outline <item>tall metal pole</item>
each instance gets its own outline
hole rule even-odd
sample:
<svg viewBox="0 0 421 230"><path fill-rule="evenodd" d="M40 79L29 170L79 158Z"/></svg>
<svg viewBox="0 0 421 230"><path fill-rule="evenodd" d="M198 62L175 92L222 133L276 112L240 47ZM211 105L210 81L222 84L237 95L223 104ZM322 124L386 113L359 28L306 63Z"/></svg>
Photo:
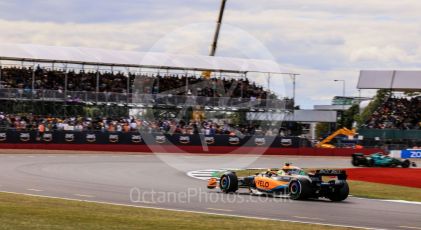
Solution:
<svg viewBox="0 0 421 230"><path fill-rule="evenodd" d="M343 117L345 112L345 104L346 98L345 100L346 90L346 82L347 81L343 80L343 100L342 105L343 109L342 113L343 113L342 117L342 121L343 121Z"/></svg>
<svg viewBox="0 0 421 230"><path fill-rule="evenodd" d="M67 64L65 64L65 71L64 69L65 73L65 77L64 88L64 100L68 99L67 98L68 86L68 71Z"/></svg>
<svg viewBox="0 0 421 230"><path fill-rule="evenodd" d="M185 87L186 95L188 95L189 87L188 75L188 71L185 72L186 80L185 82L186 86Z"/></svg>
<svg viewBox="0 0 421 230"><path fill-rule="evenodd" d="M333 80L336 82L342 82L343 85L341 86L343 86L342 93L343 98L345 98L346 92L346 81L344 80Z"/></svg>
<svg viewBox="0 0 421 230"><path fill-rule="evenodd" d="M296 94L296 77L301 74L291 73L280 73L282 74L289 75L292 80L292 88L293 86L292 93L293 105L295 108Z"/></svg>
<svg viewBox="0 0 421 230"><path fill-rule="evenodd" d="M225 8L226 2L228 0L222 0L220 9L218 18L216 30L214 36L214 38L212 44L212 48L211 48L209 56L215 56L216 51L218 43L219 36L220 30L222 24L223 16Z"/></svg>
<svg viewBox="0 0 421 230"><path fill-rule="evenodd" d="M296 75L293 74L292 76L293 80L293 99L294 101L293 100L294 104L294 108L295 106L296 92Z"/></svg>
<svg viewBox="0 0 421 230"><path fill-rule="evenodd" d="M100 78L100 74L98 69L97 68L96 75L96 94L100 93L99 92L100 83L100 79L98 78Z"/></svg>
<svg viewBox="0 0 421 230"><path fill-rule="evenodd" d="M32 80L31 85L32 85L31 87L32 91L32 95L33 95L35 88L35 64L33 64L32 69Z"/></svg>
<svg viewBox="0 0 421 230"><path fill-rule="evenodd" d="M99 66L97 66L96 73L96 86L95 90L96 94L95 92L96 97L96 101L98 104L99 99L98 101L99 97L99 91L100 77ZM108 100L107 101L108 103Z"/></svg>
<svg viewBox="0 0 421 230"><path fill-rule="evenodd" d="M301 74L298 74L292 73L291 75L293 82L293 98L294 106L295 108L296 94L296 77Z"/></svg>
<svg viewBox="0 0 421 230"><path fill-rule="evenodd" d="M130 68L128 67L126 67L127 74L126 89L127 92L125 93L129 94L130 92Z"/></svg>
<svg viewBox="0 0 421 230"><path fill-rule="evenodd" d="M2 89L3 88L2 83L2 66L0 61L0 89Z"/></svg>
<svg viewBox="0 0 421 230"><path fill-rule="evenodd" d="M157 82L157 92L154 93L157 94L158 94L160 90L159 88L160 86L160 69L158 69ZM152 89L152 95L154 90L155 89Z"/></svg>
<svg viewBox="0 0 421 230"><path fill-rule="evenodd" d="M127 67L127 77L126 88L127 86L126 91L126 102L128 103L131 101L129 100L130 94L130 84L131 82L130 69L131 68Z"/></svg>
<svg viewBox="0 0 421 230"><path fill-rule="evenodd" d="M345 103L346 87L346 81L344 80L333 80L336 82L342 82L343 85L341 86L343 86L342 91L343 100L342 101L342 106L341 121L343 122L344 115L345 111Z"/></svg>

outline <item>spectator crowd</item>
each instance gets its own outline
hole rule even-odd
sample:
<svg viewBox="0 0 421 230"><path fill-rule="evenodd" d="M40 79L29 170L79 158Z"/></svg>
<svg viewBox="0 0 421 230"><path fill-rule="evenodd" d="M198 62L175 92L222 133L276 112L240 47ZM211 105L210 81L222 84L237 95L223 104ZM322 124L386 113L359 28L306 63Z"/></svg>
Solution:
<svg viewBox="0 0 421 230"><path fill-rule="evenodd" d="M18 89L25 91L30 91L32 87L36 90L74 91L110 93L119 93L158 94L162 93L176 95L191 95L209 97L228 97L254 99L275 99L275 95L269 93L259 86L247 79L231 78L206 78L199 76L192 76L172 74L142 74L138 75L130 74L126 75L122 73L111 73L82 71L78 72L72 71L68 71L66 76L65 72L58 70L50 70L38 67L34 71L30 68L3 67L1 70L1 79L0 88Z"/></svg>
<svg viewBox="0 0 421 230"><path fill-rule="evenodd" d="M378 129L397 129L406 130L417 129L421 129L421 97L403 98L397 98L391 97L386 100L371 116L367 122L366 121L365 127L369 128Z"/></svg>
<svg viewBox="0 0 421 230"><path fill-rule="evenodd" d="M34 72L34 79L32 79L32 68L23 68L9 67L1 69L1 84L2 88L7 88L31 90L33 86L35 90L52 90L65 91L66 79L64 71L53 70L49 70L37 67ZM67 74L67 91L80 91L95 92L98 86L98 92L128 93L128 82L133 85L134 76L130 74L129 78L120 73L113 74L109 73L100 73L97 86L97 72L87 72L81 71L77 73L74 71L69 71Z"/></svg>
<svg viewBox="0 0 421 230"><path fill-rule="evenodd" d="M269 99L268 93L262 87L250 82L248 79L237 79L215 78L205 79L201 77L193 76L184 76L173 75L159 76L161 75L154 76L140 75L135 82L135 87L137 93L146 94L169 93L176 95L191 95L207 97L232 97L237 98L260 99ZM276 99L273 96L272 94L272 99Z"/></svg>
<svg viewBox="0 0 421 230"><path fill-rule="evenodd" d="M0 67L0 89L13 89L10 94L4 94L6 98L13 98L17 95L30 95L33 100L39 94L43 94L45 90L51 90L61 96L65 96L68 103L90 102L85 98L93 98L90 93L100 92L100 95L95 95L97 101L122 101L126 102L137 99L133 94L145 95L147 99L151 95L161 95L152 97L155 101L168 100L165 104L178 103L177 97L172 97L179 95L206 97L200 99L220 98L216 103L226 99L222 97L248 99L252 102L258 102L262 99L276 99L276 96L255 83L250 81L246 78L221 76L215 77L204 77L200 75L150 73L134 74L117 72L75 71L71 70L67 71L46 69L39 66L34 69L23 67ZM21 111L21 115L0 113L0 130L27 130L50 131L60 130L79 131L130 132L138 131L147 132L157 132L187 134L195 134L200 133L208 135L223 134L233 135L238 133L251 135L255 134L278 135L280 130L258 127L252 124L235 125L226 120L189 121L177 119L167 119L145 120L129 117L92 117L76 116L63 118L52 116L40 116L31 114L27 111ZM109 100L108 97L115 97L120 100ZM291 107L294 102L285 99ZM87 96L82 93L80 95L76 92L87 92ZM145 100L142 96L139 100ZM54 98L55 93L50 97ZM260 104L252 104L256 106Z"/></svg>
<svg viewBox="0 0 421 230"><path fill-rule="evenodd" d="M274 129L257 127L253 125L235 125L231 124L226 121L214 121L210 120L204 121L187 121L175 119L166 119L152 120L148 121L131 117L109 118L99 117L95 118L87 117L77 117L59 118L46 116L24 115L12 115L0 113L0 130L10 130L23 131L36 130L41 132L54 131L91 131L114 132L134 132L138 131L152 133L189 134L187 135L196 134L215 135L219 134L234 135L240 134L245 135L251 135L258 134L270 136L277 135L278 131Z"/></svg>

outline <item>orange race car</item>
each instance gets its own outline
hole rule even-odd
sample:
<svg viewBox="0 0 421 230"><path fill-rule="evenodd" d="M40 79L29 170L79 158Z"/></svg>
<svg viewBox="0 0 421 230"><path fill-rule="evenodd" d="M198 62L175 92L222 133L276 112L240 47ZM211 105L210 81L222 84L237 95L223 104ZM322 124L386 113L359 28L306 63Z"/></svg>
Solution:
<svg viewBox="0 0 421 230"><path fill-rule="evenodd" d="M228 193L235 192L240 188L247 188L251 194L288 195L293 200L325 197L333 201L341 201L346 199L349 194L349 188L346 181L347 177L346 172L342 170L325 169L317 170L313 173L309 173L288 163L278 171L273 171L269 170L265 172L259 173L253 176L241 177L237 177L235 171L224 171L220 176L216 175L209 179L208 184L208 189L213 189L219 187L223 192Z"/></svg>

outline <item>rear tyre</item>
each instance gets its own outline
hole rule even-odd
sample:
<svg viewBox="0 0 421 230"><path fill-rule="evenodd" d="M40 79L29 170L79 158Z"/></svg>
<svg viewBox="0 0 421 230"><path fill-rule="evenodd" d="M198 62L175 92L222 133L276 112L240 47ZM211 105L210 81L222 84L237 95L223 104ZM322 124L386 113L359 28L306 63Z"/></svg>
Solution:
<svg viewBox="0 0 421 230"><path fill-rule="evenodd" d="M409 160L407 159L403 161L401 165L403 169L404 168L408 168L410 165L411 164Z"/></svg>
<svg viewBox="0 0 421 230"><path fill-rule="evenodd" d="M357 166L361 165L358 163L360 163L358 159L355 157L353 157L352 162L351 162L353 166L357 167Z"/></svg>
<svg viewBox="0 0 421 230"><path fill-rule="evenodd" d="M291 181L289 185L289 195L291 199L296 200L302 200L306 199L310 196L311 190L311 185L309 181L308 180L299 178L299 179Z"/></svg>
<svg viewBox="0 0 421 230"><path fill-rule="evenodd" d="M332 201L337 202L345 200L348 197L349 193L349 187L347 183L348 182L344 182L343 186L340 188L336 189L330 194L326 197Z"/></svg>
<svg viewBox="0 0 421 230"><path fill-rule="evenodd" d="M231 172L226 172L221 176L219 186L220 184L220 189L225 193L232 193L237 191L238 189L238 179L235 173Z"/></svg>

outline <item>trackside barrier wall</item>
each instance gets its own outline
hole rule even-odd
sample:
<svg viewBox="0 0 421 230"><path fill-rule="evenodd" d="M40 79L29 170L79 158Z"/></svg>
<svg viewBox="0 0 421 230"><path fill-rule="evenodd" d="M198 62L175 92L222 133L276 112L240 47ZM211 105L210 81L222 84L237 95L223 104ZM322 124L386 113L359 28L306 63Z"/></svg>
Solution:
<svg viewBox="0 0 421 230"><path fill-rule="evenodd" d="M163 145L154 145L150 146L146 145L125 145L111 144L107 145L95 144L0 144L0 149L32 149L55 150L95 151L116 152L156 153L186 153L209 154L239 154L244 155L248 154L279 155L289 155L312 156L344 156L348 157L357 152L366 154L370 154L383 151L380 149L365 149L356 151L353 149L340 148L334 149L322 149L306 147L304 148L288 148L258 147L236 146L238 147L230 146L212 146L205 149L201 146L185 146Z"/></svg>
<svg viewBox="0 0 421 230"><path fill-rule="evenodd" d="M297 137L260 136L242 136L242 137L226 135L218 135L208 136L196 134L192 135L148 133L131 132L127 133L121 132L105 132L95 131L91 132L87 131L82 132L62 131L39 133L35 131L6 131L0 133L0 143L19 144L37 143L40 144L103 144L132 145L160 145L164 146L169 145L192 146L237 146L260 147L290 148L309 147L310 143L306 139Z"/></svg>
<svg viewBox="0 0 421 230"><path fill-rule="evenodd" d="M399 151L401 152L401 158L414 158L421 159L421 149L408 149L406 150Z"/></svg>
<svg viewBox="0 0 421 230"><path fill-rule="evenodd" d="M325 149L311 148L304 138L292 137L245 136L241 138L240 137L224 135L207 136L195 135L183 135L177 134L171 135L143 133L119 133L97 132L74 132L62 131L48 132L40 134L35 131L26 132L18 131L9 131L5 132L0 132L0 148L5 149L35 149L68 150L102 151L125 152L146 152L181 153L198 153L205 154L213 153L224 154L228 153L235 154L254 154L277 155L330 156L349 156L356 152L356 150L349 148ZM363 149L358 151L367 154L382 151L379 149Z"/></svg>
<svg viewBox="0 0 421 230"><path fill-rule="evenodd" d="M408 159L407 158L417 159L421 159L421 149L408 149L406 150L396 150L390 151L390 156L392 157Z"/></svg>

